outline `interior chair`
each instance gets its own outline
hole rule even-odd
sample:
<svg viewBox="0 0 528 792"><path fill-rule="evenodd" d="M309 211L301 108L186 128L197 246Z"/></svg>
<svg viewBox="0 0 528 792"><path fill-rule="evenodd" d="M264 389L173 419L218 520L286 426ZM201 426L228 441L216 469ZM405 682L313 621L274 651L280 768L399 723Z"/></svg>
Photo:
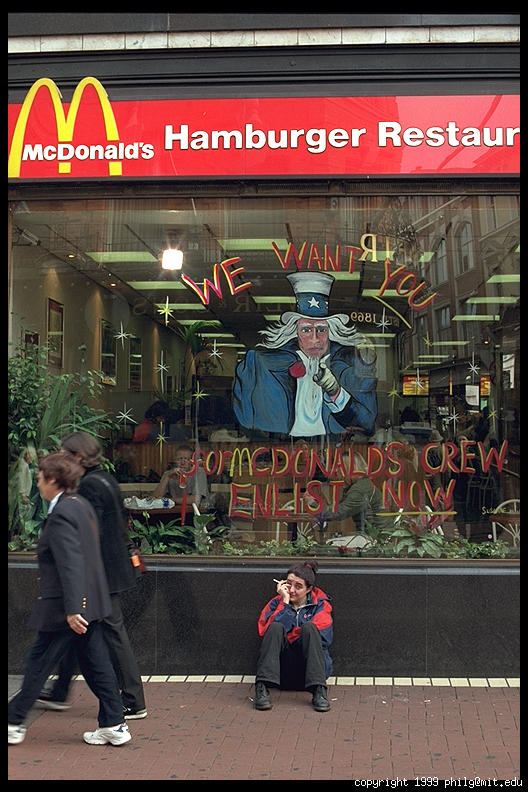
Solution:
<svg viewBox="0 0 528 792"><path fill-rule="evenodd" d="M493 542L497 541L497 524L507 533L512 536L513 542L513 546L516 547L520 544L520 523L516 521L509 522L504 518L499 522L495 522L491 514L491 519ZM520 512L520 499L510 499L503 502L495 509L494 514L504 515L510 513L518 516Z"/></svg>

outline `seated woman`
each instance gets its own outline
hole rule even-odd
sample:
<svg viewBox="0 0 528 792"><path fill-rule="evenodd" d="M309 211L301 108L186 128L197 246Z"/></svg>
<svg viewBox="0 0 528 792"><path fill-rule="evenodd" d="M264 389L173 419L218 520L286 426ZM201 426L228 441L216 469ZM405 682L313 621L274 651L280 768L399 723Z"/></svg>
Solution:
<svg viewBox="0 0 528 792"><path fill-rule="evenodd" d="M255 709L268 711L272 706L268 686L290 690L305 690L311 692L313 708L319 712L326 712L331 708L327 696L327 678L332 674L332 662L329 652L333 639L332 607L328 595L321 589L315 586L315 578L318 567L316 560L294 563L282 580L275 580L277 594L263 608L258 621L258 631L262 641L257 663L255 682Z"/></svg>

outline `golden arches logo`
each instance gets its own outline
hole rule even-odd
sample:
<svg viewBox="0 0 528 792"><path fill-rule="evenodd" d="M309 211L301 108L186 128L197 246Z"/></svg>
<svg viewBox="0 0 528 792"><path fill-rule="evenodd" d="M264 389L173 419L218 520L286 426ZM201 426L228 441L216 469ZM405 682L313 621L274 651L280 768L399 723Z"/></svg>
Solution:
<svg viewBox="0 0 528 792"><path fill-rule="evenodd" d="M234 449L229 472L229 476L233 476L236 465L238 460L238 475L241 476L244 462L244 457L246 457L246 463L250 472L252 469L252 454L248 447L237 448Z"/></svg>
<svg viewBox="0 0 528 792"><path fill-rule="evenodd" d="M54 109L58 143L71 143L78 110L85 88L89 85L93 86L97 94L105 125L107 141L116 141L120 139L113 111L107 94L101 83L95 77L85 77L80 81L75 89L67 115L65 115L62 103L62 95L54 81L48 78L42 78L36 81L29 90L22 105L15 127L8 162L8 178L19 178L20 172L25 133L30 112L36 95L40 88L44 87L48 89ZM109 161L108 167L110 176L122 176L122 163ZM66 174L71 172L71 162L58 162L58 173Z"/></svg>

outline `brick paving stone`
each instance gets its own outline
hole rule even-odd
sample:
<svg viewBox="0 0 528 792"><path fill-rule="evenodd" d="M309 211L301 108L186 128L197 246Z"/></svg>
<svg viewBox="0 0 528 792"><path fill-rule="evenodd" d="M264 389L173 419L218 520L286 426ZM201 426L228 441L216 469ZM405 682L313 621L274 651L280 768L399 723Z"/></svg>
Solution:
<svg viewBox="0 0 528 792"><path fill-rule="evenodd" d="M453 687L416 684L416 678L411 685L331 685L332 709L327 713L315 713L309 693L272 690L273 710L257 713L250 699L255 695L251 676L245 681L215 682L146 682L147 719L128 722L133 740L124 746L88 746L82 740L83 731L96 727L97 702L81 679L72 685L73 706L63 713L32 709L26 741L8 749L8 780L346 780L413 779L415 775L436 776L441 780L472 778L507 780L519 779L519 687Z"/></svg>

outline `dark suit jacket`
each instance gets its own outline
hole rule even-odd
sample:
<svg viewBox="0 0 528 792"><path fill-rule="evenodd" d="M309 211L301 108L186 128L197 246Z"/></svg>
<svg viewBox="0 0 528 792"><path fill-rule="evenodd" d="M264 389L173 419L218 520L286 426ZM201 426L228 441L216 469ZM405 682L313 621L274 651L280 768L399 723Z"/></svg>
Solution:
<svg viewBox="0 0 528 792"><path fill-rule="evenodd" d="M111 614L111 603L101 554L96 516L90 503L79 494L62 494L44 525L37 547L39 570L40 594L28 625L42 631L50 631L65 628L70 629L66 621L66 614L81 613L88 622L104 618Z"/></svg>
<svg viewBox="0 0 528 792"><path fill-rule="evenodd" d="M78 493L88 500L94 508L99 523L101 551L109 589L111 594L122 592L136 586L136 575L130 560L129 548L133 544L128 535L126 519L123 511L122 498L118 483L112 475L98 467L88 468L79 483Z"/></svg>

